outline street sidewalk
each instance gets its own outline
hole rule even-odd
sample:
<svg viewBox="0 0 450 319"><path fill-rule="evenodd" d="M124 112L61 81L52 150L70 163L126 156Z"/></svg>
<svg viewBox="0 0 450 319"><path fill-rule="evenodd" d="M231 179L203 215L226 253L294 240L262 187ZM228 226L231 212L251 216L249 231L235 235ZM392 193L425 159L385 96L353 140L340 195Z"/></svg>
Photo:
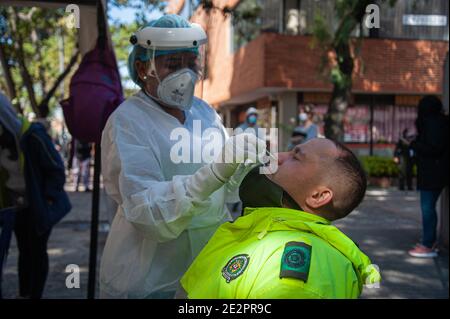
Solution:
<svg viewBox="0 0 450 319"><path fill-rule="evenodd" d="M352 238L380 269L382 277L382 282L379 288L365 289L361 298L449 298L448 283L449 279L448 260L448 252L441 252L439 257L435 259L420 259L409 256L407 251L420 241L421 233L421 214L418 192L405 192L394 189L369 189L363 202L359 208L348 217L334 224L351 238Z"/></svg>
<svg viewBox="0 0 450 319"><path fill-rule="evenodd" d="M383 280L379 288L365 289L361 298L448 298L448 254L444 252L437 259L419 259L408 256L407 250L419 242L421 234L421 221L418 194L414 192L405 193L394 190L369 189L362 205L348 217L335 223L342 231L352 238L380 269ZM50 238L48 250L50 258L50 272L43 298L86 298L88 273L90 224L90 212L92 193L84 193L69 192L73 207L72 212L60 223L55 227ZM14 238L5 271L3 289L5 298L15 298L17 294L17 249ZM65 269L68 264L76 264L80 266L81 288L68 289L65 284L66 276ZM100 219L101 223L99 238L98 266L108 230L108 212L102 195Z"/></svg>

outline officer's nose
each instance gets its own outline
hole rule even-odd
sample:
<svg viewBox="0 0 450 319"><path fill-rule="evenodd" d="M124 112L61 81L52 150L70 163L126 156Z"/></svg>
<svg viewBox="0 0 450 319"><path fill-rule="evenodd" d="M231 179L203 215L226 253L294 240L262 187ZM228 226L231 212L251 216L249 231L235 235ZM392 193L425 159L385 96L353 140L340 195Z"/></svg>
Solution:
<svg viewBox="0 0 450 319"><path fill-rule="evenodd" d="M281 152L277 154L278 156L278 165L282 165L284 161L288 158L289 154L289 152Z"/></svg>

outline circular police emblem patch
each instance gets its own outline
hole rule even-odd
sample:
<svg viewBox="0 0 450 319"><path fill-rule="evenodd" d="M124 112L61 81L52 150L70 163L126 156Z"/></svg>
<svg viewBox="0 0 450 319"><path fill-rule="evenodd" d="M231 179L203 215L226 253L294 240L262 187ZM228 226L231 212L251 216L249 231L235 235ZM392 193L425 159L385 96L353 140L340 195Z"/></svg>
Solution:
<svg viewBox="0 0 450 319"><path fill-rule="evenodd" d="M288 267L295 268L299 268L304 266L305 262L305 256L304 252L300 249L295 248L295 249L290 250L285 256L285 260L284 261Z"/></svg>
<svg viewBox="0 0 450 319"><path fill-rule="evenodd" d="M238 277L244 272L248 265L250 257L246 254L241 254L235 256L230 259L226 265L222 270L222 275L226 280L228 284L231 280L237 279L236 278Z"/></svg>

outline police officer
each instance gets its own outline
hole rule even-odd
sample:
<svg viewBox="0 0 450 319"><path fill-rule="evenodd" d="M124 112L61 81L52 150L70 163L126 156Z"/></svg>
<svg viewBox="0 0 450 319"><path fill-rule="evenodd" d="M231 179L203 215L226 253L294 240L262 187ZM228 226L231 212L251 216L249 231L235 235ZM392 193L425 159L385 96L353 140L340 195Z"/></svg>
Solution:
<svg viewBox="0 0 450 319"><path fill-rule="evenodd" d="M188 298L356 298L360 295L364 284L374 284L380 281L380 276L376 268L354 242L332 225L331 221L345 217L358 206L364 197L366 186L366 176L354 154L342 145L326 139L314 139L296 147L289 153L279 153L279 166L277 172L267 176L259 174L257 168L248 174L241 184L240 194L245 210L244 216L239 218L233 223L224 223L216 232L182 278L181 285Z"/></svg>

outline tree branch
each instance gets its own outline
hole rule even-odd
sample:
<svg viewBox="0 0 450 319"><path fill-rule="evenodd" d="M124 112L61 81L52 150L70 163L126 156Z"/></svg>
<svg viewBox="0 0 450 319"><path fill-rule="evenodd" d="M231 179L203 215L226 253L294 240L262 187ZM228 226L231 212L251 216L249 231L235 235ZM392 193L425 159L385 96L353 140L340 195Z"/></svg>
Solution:
<svg viewBox="0 0 450 319"><path fill-rule="evenodd" d="M16 10L13 6L11 9L13 18L11 23L13 34L17 34L17 40L13 43L17 54L17 57L23 81L28 94L31 106L34 112L38 115L39 113L38 105L36 99L31 77L25 63L25 59L24 55L22 38L19 31L18 33L17 27L19 22L19 18Z"/></svg>
<svg viewBox="0 0 450 319"><path fill-rule="evenodd" d="M8 92L7 92L10 99L13 100L15 99L17 95L16 91L15 86L11 72L10 67L7 60L3 45L4 44L0 43L0 63L1 63L6 82ZM19 106L19 111L22 111Z"/></svg>
<svg viewBox="0 0 450 319"><path fill-rule="evenodd" d="M64 71L58 77L53 85L39 105L39 108L47 114L42 114L45 118L48 114L48 104L51 98L52 98L61 82L63 81L65 77L69 74L72 68L75 64L77 60L79 53L78 49L72 57L68 65Z"/></svg>

